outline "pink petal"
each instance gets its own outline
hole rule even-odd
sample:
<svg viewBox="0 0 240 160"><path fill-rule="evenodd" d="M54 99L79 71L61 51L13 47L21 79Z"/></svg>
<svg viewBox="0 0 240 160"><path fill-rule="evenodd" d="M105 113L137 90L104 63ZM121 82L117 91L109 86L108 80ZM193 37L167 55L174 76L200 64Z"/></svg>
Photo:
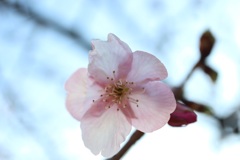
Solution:
<svg viewBox="0 0 240 160"><path fill-rule="evenodd" d="M181 127L179 126L184 126L191 123L196 122L197 118L197 116L192 109L181 103L177 102L177 106L175 111L171 114L171 117L168 123L170 126Z"/></svg>
<svg viewBox="0 0 240 160"><path fill-rule="evenodd" d="M92 41L93 49L89 54L90 64L89 62L88 70L90 74L95 80L101 84L105 84L107 83L106 79L108 78L106 77L113 77L113 71L117 72L116 73L116 78L119 77L123 78L126 77L126 76L129 71L130 66L131 68L132 56L132 52L131 50L126 43L123 42L117 37L113 34L109 34L108 37L108 41L104 41L96 40Z"/></svg>
<svg viewBox="0 0 240 160"><path fill-rule="evenodd" d="M128 81L139 82L149 80L162 80L166 78L167 76L167 71L165 67L160 61L159 59L158 59L154 56L148 53L140 51L137 51L133 53L133 58L131 71L129 73L127 79Z"/></svg>
<svg viewBox="0 0 240 160"><path fill-rule="evenodd" d="M126 117L121 111L117 111L117 108L113 106L111 108L105 109L105 103L98 102L95 106L94 106L86 113L81 122L82 136L85 146L89 148L92 152L92 153L98 155L101 151L101 154L105 157L111 157L116 154L119 150L120 148L120 144L125 140L126 136L130 133L131 129L131 126Z"/></svg>
<svg viewBox="0 0 240 160"><path fill-rule="evenodd" d="M175 110L176 106L176 102L174 96L172 92L168 86L158 81L154 81L147 83L144 87L146 92L133 95L132 98L139 100L138 104L138 108L135 103L130 102L131 104L131 108L136 116L131 118L131 120L134 127L143 132L151 132L156 130L160 128L165 125L168 121L170 117L170 114Z"/></svg>
<svg viewBox="0 0 240 160"><path fill-rule="evenodd" d="M97 85L95 84L94 83L92 79L88 77L87 70L86 68L81 68L74 73L72 75L67 81L65 85L65 88L67 92L66 105L67 108L71 115L75 118L79 120L81 120L81 119L85 112L89 109L92 104L94 99L98 99L101 94L101 93L98 92L102 89Z"/></svg>

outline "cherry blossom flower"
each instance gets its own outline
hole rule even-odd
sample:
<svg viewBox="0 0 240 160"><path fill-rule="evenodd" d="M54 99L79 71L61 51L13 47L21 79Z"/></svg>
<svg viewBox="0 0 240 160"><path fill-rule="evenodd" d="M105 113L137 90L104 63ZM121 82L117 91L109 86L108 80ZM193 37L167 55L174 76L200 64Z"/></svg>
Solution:
<svg viewBox="0 0 240 160"><path fill-rule="evenodd" d="M132 126L143 132L152 132L162 127L168 122L170 115L176 108L176 101L170 88L160 81L167 77L167 71L163 64L154 56L148 53L141 51L132 52L128 45L113 34L108 34L108 41L94 40L92 42L93 49L89 53L89 63L88 68L80 68L66 81L65 88L67 92L66 105L68 110L72 116L81 122L82 136L85 146L89 148L93 154L97 154L101 153L104 157L111 157L119 151L121 143L125 140L126 136L130 133Z"/></svg>

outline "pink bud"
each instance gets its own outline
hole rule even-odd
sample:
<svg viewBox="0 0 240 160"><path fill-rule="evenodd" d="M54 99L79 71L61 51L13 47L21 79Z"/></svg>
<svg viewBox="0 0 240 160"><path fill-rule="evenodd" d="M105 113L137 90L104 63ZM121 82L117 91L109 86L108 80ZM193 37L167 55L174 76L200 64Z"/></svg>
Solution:
<svg viewBox="0 0 240 160"><path fill-rule="evenodd" d="M176 110L172 113L169 121L168 122L168 123L170 126L179 127L186 125L190 123L196 122L197 118L197 115L193 112L194 111L185 105L181 103L177 102Z"/></svg>

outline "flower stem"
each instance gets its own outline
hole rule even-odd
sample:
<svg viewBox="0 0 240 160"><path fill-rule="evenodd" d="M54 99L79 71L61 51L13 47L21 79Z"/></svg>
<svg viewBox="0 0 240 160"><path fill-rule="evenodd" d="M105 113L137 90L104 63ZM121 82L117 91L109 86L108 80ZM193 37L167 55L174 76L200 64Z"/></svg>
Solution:
<svg viewBox="0 0 240 160"><path fill-rule="evenodd" d="M136 130L133 134L129 140L124 146L116 155L111 158L107 159L108 160L120 160L124 155L131 147L133 145L142 137L143 137L144 133L138 130Z"/></svg>

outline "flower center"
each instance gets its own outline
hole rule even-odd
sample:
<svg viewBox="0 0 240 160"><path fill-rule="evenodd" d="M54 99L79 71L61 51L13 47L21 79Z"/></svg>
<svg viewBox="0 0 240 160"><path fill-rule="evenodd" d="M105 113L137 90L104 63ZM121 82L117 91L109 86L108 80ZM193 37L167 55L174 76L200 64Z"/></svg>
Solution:
<svg viewBox="0 0 240 160"><path fill-rule="evenodd" d="M122 103L131 93L132 88L131 87L129 83L129 82L124 81L120 80L116 81L118 82L113 82L113 83L108 85L105 89L105 96L106 98L111 100L113 103L122 104Z"/></svg>
<svg viewBox="0 0 240 160"><path fill-rule="evenodd" d="M119 79L120 80L116 80L115 71L113 71L113 78L107 77L107 80L109 80L109 84L104 88L104 94L100 95L101 99L100 99L101 101L106 103L106 104L105 108L107 109L114 105L114 104L118 106L117 110L119 111L120 108L126 108L129 104L129 102L136 104L137 107L139 107L138 102L140 101L137 99L135 99L131 97L132 92L135 92L135 83L133 82L129 82L125 80ZM142 87L141 92L145 89L143 88ZM94 100L93 101L94 103Z"/></svg>

